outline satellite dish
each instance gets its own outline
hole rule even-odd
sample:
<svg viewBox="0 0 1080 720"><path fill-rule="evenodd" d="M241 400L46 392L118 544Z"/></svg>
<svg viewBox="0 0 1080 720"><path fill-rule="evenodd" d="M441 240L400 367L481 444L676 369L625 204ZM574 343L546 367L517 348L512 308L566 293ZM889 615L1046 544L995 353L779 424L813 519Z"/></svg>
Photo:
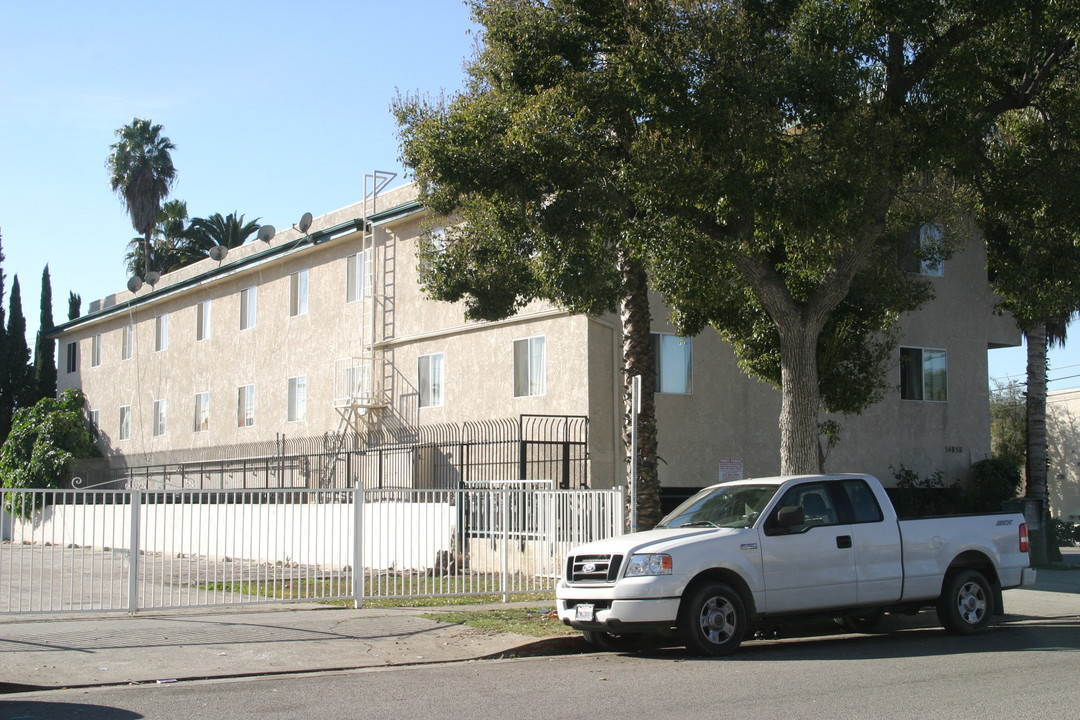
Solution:
<svg viewBox="0 0 1080 720"><path fill-rule="evenodd" d="M132 293L136 293L143 285L143 280L136 276L132 276L127 283L127 289Z"/></svg>
<svg viewBox="0 0 1080 720"><path fill-rule="evenodd" d="M256 239L269 243L276 233L276 230L273 225L264 225L260 227Z"/></svg>
<svg viewBox="0 0 1080 720"><path fill-rule="evenodd" d="M217 245L209 250L209 258L214 261L220 262L228 255L229 249L225 246L221 245Z"/></svg>
<svg viewBox="0 0 1080 720"><path fill-rule="evenodd" d="M306 233L312 224L313 218L312 214L309 212L305 212L302 216L299 222L298 226L298 230L302 233Z"/></svg>
<svg viewBox="0 0 1080 720"><path fill-rule="evenodd" d="M148 271L144 277L145 282L151 286L155 286L160 279L160 273L153 271Z"/></svg>

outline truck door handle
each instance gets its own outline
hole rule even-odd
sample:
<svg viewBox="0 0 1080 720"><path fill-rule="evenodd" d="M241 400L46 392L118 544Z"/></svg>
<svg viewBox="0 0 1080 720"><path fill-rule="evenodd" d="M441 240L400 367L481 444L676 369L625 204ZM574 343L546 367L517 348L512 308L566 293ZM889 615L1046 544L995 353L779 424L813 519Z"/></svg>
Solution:
<svg viewBox="0 0 1080 720"><path fill-rule="evenodd" d="M852 540L851 536L847 535L842 535L836 537L836 544L838 548L843 549L852 548Z"/></svg>

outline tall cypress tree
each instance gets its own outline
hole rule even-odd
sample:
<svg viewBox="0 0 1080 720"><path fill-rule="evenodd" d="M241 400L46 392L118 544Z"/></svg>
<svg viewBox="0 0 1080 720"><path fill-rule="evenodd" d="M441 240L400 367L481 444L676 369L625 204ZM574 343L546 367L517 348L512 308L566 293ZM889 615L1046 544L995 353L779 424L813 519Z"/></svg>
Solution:
<svg viewBox="0 0 1080 720"><path fill-rule="evenodd" d="M10 295L7 329L9 387L13 410L33 404L34 388L32 367L30 363L31 355L26 339L26 323L22 308L20 285L18 276L14 275Z"/></svg>
<svg viewBox="0 0 1080 720"><path fill-rule="evenodd" d="M53 316L51 281L48 264L42 273L39 329L36 337L34 360L34 378L36 385L35 401L42 398L55 396L57 385L57 373L55 353L55 339L47 337L48 332L54 327Z"/></svg>
<svg viewBox="0 0 1080 720"><path fill-rule="evenodd" d="M4 311L3 296L5 288L5 275L2 268L4 257L2 249L2 236L0 236L0 444L6 439L10 430L14 405L14 401L11 397L8 379L10 375L9 368L9 357L6 327L4 320L5 315Z"/></svg>
<svg viewBox="0 0 1080 720"><path fill-rule="evenodd" d="M74 320L81 316L81 296L73 291L69 291L68 306L68 320Z"/></svg>

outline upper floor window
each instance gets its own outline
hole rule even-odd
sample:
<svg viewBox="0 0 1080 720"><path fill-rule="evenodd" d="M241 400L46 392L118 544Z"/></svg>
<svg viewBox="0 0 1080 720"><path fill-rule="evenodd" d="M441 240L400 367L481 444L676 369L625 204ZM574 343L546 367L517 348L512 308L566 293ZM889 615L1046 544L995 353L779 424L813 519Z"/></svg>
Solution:
<svg viewBox="0 0 1080 720"><path fill-rule="evenodd" d="M166 430L166 400L160 399L153 402L153 419L154 417L153 434L156 438L164 435Z"/></svg>
<svg viewBox="0 0 1080 720"><path fill-rule="evenodd" d="M371 269L370 264L371 251L368 249L356 254L346 257L347 287L346 302L354 302L371 295Z"/></svg>
<svg viewBox="0 0 1080 720"><path fill-rule="evenodd" d="M930 276L943 276L943 266L942 253L944 248L942 230L938 224L927 223L911 231L906 237L901 251L900 264L902 269L908 272L917 273Z"/></svg>
<svg viewBox="0 0 1080 720"><path fill-rule="evenodd" d="M947 400L947 352L942 349L933 349L900 347L900 379L901 399L943 402Z"/></svg>
<svg viewBox="0 0 1080 720"><path fill-rule="evenodd" d="M209 407L210 393L203 391L195 394L194 421L193 432L204 432L209 430L209 417L210 411Z"/></svg>
<svg viewBox="0 0 1080 720"><path fill-rule="evenodd" d="M130 439L131 433L131 406L120 406L119 431L119 440L126 440Z"/></svg>
<svg viewBox="0 0 1080 720"><path fill-rule="evenodd" d="M289 316L305 315L308 311L308 270L304 269L290 275L290 305Z"/></svg>
<svg viewBox="0 0 1080 720"><path fill-rule="evenodd" d="M77 342L73 342L66 343L66 362L65 367L67 373L74 373L77 369Z"/></svg>
<svg viewBox="0 0 1080 720"><path fill-rule="evenodd" d="M240 291L240 331L254 327L256 323L256 311L257 287L249 287Z"/></svg>
<svg viewBox="0 0 1080 720"><path fill-rule="evenodd" d="M162 351L168 348L168 315L155 316L155 351Z"/></svg>
<svg viewBox="0 0 1080 720"><path fill-rule="evenodd" d="M101 334L96 334L92 336L91 343L91 367L96 367L101 365Z"/></svg>
<svg viewBox="0 0 1080 720"><path fill-rule="evenodd" d="M418 359L418 370L419 407L438 407L443 405L443 373L444 357L442 353L421 356Z"/></svg>
<svg viewBox="0 0 1080 720"><path fill-rule="evenodd" d="M652 333L656 379L655 392L674 394L690 394L692 390L692 339L664 333Z"/></svg>
<svg viewBox="0 0 1080 720"><path fill-rule="evenodd" d="M195 337L196 341L200 341L208 339L211 334L211 301L207 300L196 304L196 330Z"/></svg>
<svg viewBox="0 0 1080 720"><path fill-rule="evenodd" d="M252 384L238 387L237 419L238 427L250 427L254 425L254 416L255 386Z"/></svg>
<svg viewBox="0 0 1080 720"><path fill-rule="evenodd" d="M129 324L122 328L121 357L122 360L127 360L133 358L134 342L134 326Z"/></svg>
<svg viewBox="0 0 1080 720"><path fill-rule="evenodd" d="M288 395L287 422L297 422L305 420L306 416L306 402L307 398L306 387L306 376L288 377Z"/></svg>
<svg viewBox="0 0 1080 720"><path fill-rule="evenodd" d="M514 341L513 350L514 397L543 396L546 392L546 380L545 365L546 341L544 336L538 336Z"/></svg>

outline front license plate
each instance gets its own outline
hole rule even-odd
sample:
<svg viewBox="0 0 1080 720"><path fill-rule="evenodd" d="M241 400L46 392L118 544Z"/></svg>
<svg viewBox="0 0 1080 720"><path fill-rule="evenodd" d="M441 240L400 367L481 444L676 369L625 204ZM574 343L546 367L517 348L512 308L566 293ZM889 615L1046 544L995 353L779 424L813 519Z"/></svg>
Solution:
<svg viewBox="0 0 1080 720"><path fill-rule="evenodd" d="M591 622L595 620L595 608L593 604L579 603L575 608L575 621Z"/></svg>

